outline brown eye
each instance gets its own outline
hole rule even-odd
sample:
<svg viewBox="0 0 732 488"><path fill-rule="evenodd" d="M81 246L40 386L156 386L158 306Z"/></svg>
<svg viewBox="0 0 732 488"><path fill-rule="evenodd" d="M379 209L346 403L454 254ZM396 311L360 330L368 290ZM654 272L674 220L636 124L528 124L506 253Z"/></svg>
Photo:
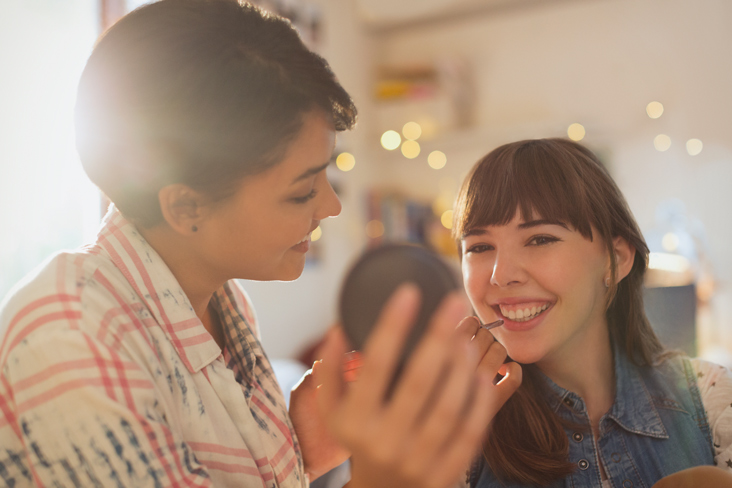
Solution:
<svg viewBox="0 0 732 488"><path fill-rule="evenodd" d="M529 242L530 245L543 246L559 241L559 239L555 237L551 236L542 235L540 236L534 236Z"/></svg>
<svg viewBox="0 0 732 488"><path fill-rule="evenodd" d="M472 253L476 253L476 254L492 250L493 248L492 246L485 244L476 244L466 249L465 254Z"/></svg>

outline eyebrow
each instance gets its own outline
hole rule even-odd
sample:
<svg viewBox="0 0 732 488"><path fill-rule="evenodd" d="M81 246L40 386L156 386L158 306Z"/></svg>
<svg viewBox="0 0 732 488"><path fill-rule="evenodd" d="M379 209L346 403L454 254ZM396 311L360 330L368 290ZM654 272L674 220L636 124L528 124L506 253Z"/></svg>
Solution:
<svg viewBox="0 0 732 488"><path fill-rule="evenodd" d="M518 227L520 229L525 229L534 227L542 225L553 225L560 226L568 230L569 230L568 226L564 222L542 219L538 220L535 220L519 224Z"/></svg>
<svg viewBox="0 0 732 488"><path fill-rule="evenodd" d="M307 170L293 180L292 185L315 174L319 173L327 168L330 162L329 162L317 167L311 168Z"/></svg>
<svg viewBox="0 0 732 488"><path fill-rule="evenodd" d="M562 227L569 230L568 226L563 222L544 219L540 219L522 223L518 225L518 229L522 229L520 230L531 228L543 225L554 225ZM471 236L480 235L490 234L491 233L484 228L475 228L467 231L462 235L461 240Z"/></svg>

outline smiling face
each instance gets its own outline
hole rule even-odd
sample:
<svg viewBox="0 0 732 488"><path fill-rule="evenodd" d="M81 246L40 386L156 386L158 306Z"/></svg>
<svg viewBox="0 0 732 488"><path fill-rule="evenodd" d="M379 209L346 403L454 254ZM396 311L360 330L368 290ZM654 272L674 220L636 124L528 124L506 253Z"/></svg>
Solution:
<svg viewBox="0 0 732 488"><path fill-rule="evenodd" d="M474 309L483 322L504 318L505 325L491 331L506 348L511 358L521 363L551 363L569 358L586 348L608 340L605 306L606 292L604 281L609 274L609 258L603 241L593 228L594 240L590 240L563 222L551 222L534 218L524 221L517 210L516 216L507 224L468 229L461 241L464 284Z"/></svg>
<svg viewBox="0 0 732 488"><path fill-rule="evenodd" d="M333 125L320 110L305 115L299 135L291 143L282 161L264 172L245 178L234 195L222 202L211 204L198 232L200 254L207 268L223 279L239 278L254 280L294 280L302 273L309 244L310 233L319 225L320 220L338 215L341 209L341 204L326 176L326 169L335 146L335 131Z"/></svg>

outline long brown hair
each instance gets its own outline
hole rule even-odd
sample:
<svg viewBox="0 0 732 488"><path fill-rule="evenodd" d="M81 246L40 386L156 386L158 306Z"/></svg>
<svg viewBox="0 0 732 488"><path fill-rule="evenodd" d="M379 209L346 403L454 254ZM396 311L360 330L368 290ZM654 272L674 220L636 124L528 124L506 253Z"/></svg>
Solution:
<svg viewBox="0 0 732 488"><path fill-rule="evenodd" d="M605 168L593 153L581 145L564 139L540 139L514 142L495 149L478 162L464 181L455 206L453 233L460 249L462 236L473 229L490 225L505 225L512 220L518 207L522 218L530 220L532 213L549 220L566 222L588 239L602 239L610 256L612 277L606 303L606 316L613 346L622 348L633 363L640 366L654 364L664 350L645 316L642 298L643 277L647 268L648 248L623 196ZM569 445L563 423L542 398L544 383L535 365L523 365L525 381L494 418L484 446L484 456L492 471L503 481L542 486L565 477L573 471L574 465L567 461ZM615 285L617 266L613 245L614 237L622 237L636 250L632 268L627 277Z"/></svg>

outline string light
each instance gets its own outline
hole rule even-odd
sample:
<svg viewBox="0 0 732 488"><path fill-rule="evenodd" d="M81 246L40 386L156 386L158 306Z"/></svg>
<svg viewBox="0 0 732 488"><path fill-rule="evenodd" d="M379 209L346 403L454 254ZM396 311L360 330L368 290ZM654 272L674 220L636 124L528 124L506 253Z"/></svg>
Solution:
<svg viewBox="0 0 732 488"><path fill-rule="evenodd" d="M422 128L418 123L414 122L408 122L403 126L402 133L406 139L411 140L417 140L422 134Z"/></svg>
<svg viewBox="0 0 732 488"><path fill-rule="evenodd" d="M388 150L392 150L396 149L400 146L401 142L401 136L395 130L389 130L384 132L381 138L381 144L384 148Z"/></svg>
<svg viewBox="0 0 732 488"><path fill-rule="evenodd" d="M663 152L669 149L671 145L671 140L669 136L665 134L658 134L654 139L654 147L659 151Z"/></svg>
<svg viewBox="0 0 732 488"><path fill-rule="evenodd" d="M355 165L355 157L351 154L347 152L342 152L344 153L339 154L336 160L336 164L338 168L342 171L347 172L353 169Z"/></svg>
<svg viewBox="0 0 732 488"><path fill-rule="evenodd" d="M686 143L686 148L689 155L694 156L700 154L703 148L703 144L701 140L697 139L689 139Z"/></svg>
<svg viewBox="0 0 732 488"><path fill-rule="evenodd" d="M586 133L584 126L578 123L572 123L568 128L567 133L569 138L574 141L580 141L585 137Z"/></svg>
<svg viewBox="0 0 732 488"><path fill-rule="evenodd" d="M437 170L443 168L446 164L447 159L445 154L441 151L437 150L431 152L428 157L428 163L430 167Z"/></svg>
<svg viewBox="0 0 732 488"><path fill-rule="evenodd" d="M322 230L320 226L316 227L312 232L310 238L311 242L314 242L318 240L322 237Z"/></svg>
<svg viewBox="0 0 732 488"><path fill-rule="evenodd" d="M404 156L409 159L413 159L417 157L420 153L421 149L419 143L415 141L411 140L407 140L402 143L401 151Z"/></svg>
<svg viewBox="0 0 732 488"><path fill-rule="evenodd" d="M664 112L664 108L661 103L656 101L652 101L647 105L646 110L647 113L650 118L655 119L659 118Z"/></svg>

